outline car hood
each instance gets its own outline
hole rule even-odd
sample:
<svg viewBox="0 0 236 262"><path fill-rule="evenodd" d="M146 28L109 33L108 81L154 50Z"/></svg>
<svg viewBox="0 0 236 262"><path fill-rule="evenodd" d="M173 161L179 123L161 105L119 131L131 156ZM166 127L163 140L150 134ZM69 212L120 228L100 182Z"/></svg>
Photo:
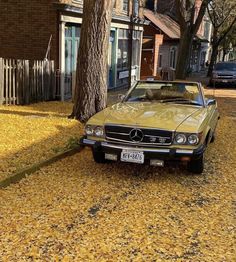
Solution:
<svg viewBox="0 0 236 262"><path fill-rule="evenodd" d="M189 105L154 103L142 103L119 103L112 106L102 111L94 116L90 124L94 124L103 123L104 125L109 124L125 125L145 127L156 128L175 131L180 125L184 125L188 129L192 127L196 128L199 124L201 119L204 119L205 113L205 108L201 107L193 106Z"/></svg>

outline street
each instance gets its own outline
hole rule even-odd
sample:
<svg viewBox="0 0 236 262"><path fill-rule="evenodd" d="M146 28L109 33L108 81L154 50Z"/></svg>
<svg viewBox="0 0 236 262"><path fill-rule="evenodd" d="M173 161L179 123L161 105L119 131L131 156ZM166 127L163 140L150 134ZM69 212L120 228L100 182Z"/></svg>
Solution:
<svg viewBox="0 0 236 262"><path fill-rule="evenodd" d="M217 90L217 99L221 116L219 123L215 142L209 145L206 155L206 165L204 175L192 175L187 172L184 167L170 167L158 168L132 164L116 163L100 165L93 162L91 153L88 149L42 169L19 183L0 190L0 261L195 261L235 261L236 257L235 246L235 209L236 144L235 135L236 107L235 90L224 90ZM209 95L213 90L206 90Z"/></svg>

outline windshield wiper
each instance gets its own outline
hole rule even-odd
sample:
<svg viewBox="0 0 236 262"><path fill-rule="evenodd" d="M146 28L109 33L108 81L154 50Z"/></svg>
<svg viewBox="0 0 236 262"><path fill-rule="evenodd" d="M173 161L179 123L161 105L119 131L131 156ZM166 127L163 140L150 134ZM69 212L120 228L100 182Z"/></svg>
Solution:
<svg viewBox="0 0 236 262"><path fill-rule="evenodd" d="M173 102L176 103L191 104L195 105L202 106L201 104L195 101L187 99L181 98L172 98L174 99L169 99L161 100L162 103L167 103L171 102L169 103Z"/></svg>

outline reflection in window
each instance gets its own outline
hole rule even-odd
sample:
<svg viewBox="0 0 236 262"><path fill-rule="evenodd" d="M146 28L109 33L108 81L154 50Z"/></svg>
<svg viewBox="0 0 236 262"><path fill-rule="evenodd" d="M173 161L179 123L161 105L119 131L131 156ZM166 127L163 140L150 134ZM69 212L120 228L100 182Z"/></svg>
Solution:
<svg viewBox="0 0 236 262"><path fill-rule="evenodd" d="M132 59L132 66L139 66L140 56L140 48L141 40L140 42L141 38L141 31L133 31L133 45L132 52L133 50Z"/></svg>
<svg viewBox="0 0 236 262"><path fill-rule="evenodd" d="M72 27L70 26L66 26L65 29L65 37L72 37Z"/></svg>
<svg viewBox="0 0 236 262"><path fill-rule="evenodd" d="M123 5L122 9L124 12L128 12L129 6L129 0L123 0Z"/></svg>
<svg viewBox="0 0 236 262"><path fill-rule="evenodd" d="M117 67L119 70L124 69L128 69L129 63L128 48L129 50L129 30L121 29L119 29L118 49L118 53L117 54L118 58L117 63Z"/></svg>

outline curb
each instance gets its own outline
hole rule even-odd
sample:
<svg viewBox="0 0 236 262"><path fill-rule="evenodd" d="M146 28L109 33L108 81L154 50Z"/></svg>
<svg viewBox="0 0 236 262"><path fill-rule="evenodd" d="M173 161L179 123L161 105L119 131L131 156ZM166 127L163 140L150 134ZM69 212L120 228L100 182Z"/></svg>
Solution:
<svg viewBox="0 0 236 262"><path fill-rule="evenodd" d="M22 179L29 175L30 175L37 171L43 167L47 166L66 157L71 156L79 152L84 148L79 145L74 148L66 151L65 151L54 156L49 159L37 163L29 167L23 169L14 174L0 182L0 189L5 188L12 184L14 184L18 182Z"/></svg>

